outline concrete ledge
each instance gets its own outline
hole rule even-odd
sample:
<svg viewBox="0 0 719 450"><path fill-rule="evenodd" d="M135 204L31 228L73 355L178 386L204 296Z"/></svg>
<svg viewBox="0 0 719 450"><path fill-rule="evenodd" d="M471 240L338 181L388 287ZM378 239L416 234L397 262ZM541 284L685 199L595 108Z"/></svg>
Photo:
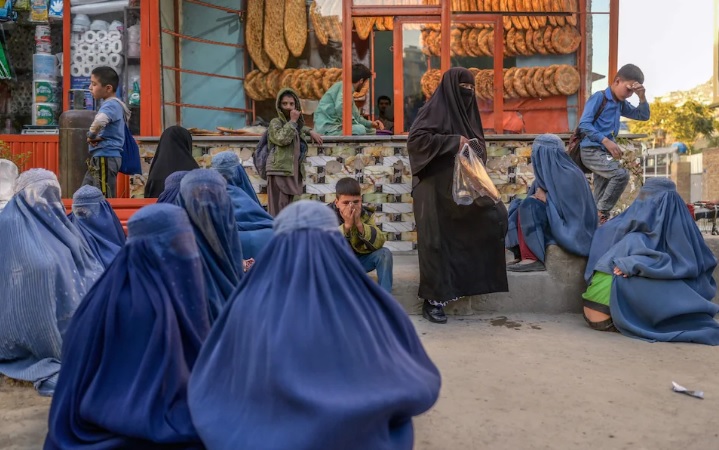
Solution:
<svg viewBox="0 0 719 450"><path fill-rule="evenodd" d="M509 293L499 293L463 298L448 305L445 309L446 313L452 315L471 315L475 313L542 313L547 314L578 313L582 311L582 303L581 294L585 291L586 287L583 277L586 265L586 258L569 254L556 246L549 246L547 250L547 272L519 273L508 272ZM409 314L421 314L421 303L417 296L419 281L419 271L417 255L409 253L394 254L394 284L393 295ZM719 237L705 236L706 243L715 255L719 255ZM719 278L719 267L714 272L715 280ZM715 297L714 302L718 301L719 297Z"/></svg>

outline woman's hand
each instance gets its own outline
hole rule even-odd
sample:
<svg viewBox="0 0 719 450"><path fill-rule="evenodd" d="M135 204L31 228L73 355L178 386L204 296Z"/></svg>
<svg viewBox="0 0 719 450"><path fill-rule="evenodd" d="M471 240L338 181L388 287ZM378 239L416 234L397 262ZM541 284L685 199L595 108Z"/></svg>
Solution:
<svg viewBox="0 0 719 450"><path fill-rule="evenodd" d="M319 145L323 145L323 140L320 134L313 130L309 130L309 135L312 141L313 142Z"/></svg>
<svg viewBox="0 0 719 450"><path fill-rule="evenodd" d="M546 197L546 193L543 189L538 187L532 197L544 203L548 202L547 201Z"/></svg>
<svg viewBox="0 0 719 450"><path fill-rule="evenodd" d="M255 262L254 258L249 258L251 259L243 260L243 271L246 272L252 267Z"/></svg>
<svg viewBox="0 0 719 450"><path fill-rule="evenodd" d="M619 268L615 266L614 270L613 271L614 275L619 276L621 276L625 278L628 278L628 275L624 274Z"/></svg>
<svg viewBox="0 0 719 450"><path fill-rule="evenodd" d="M461 151L466 143L467 145L469 141L466 137L463 136L460 136L460 138L459 151Z"/></svg>

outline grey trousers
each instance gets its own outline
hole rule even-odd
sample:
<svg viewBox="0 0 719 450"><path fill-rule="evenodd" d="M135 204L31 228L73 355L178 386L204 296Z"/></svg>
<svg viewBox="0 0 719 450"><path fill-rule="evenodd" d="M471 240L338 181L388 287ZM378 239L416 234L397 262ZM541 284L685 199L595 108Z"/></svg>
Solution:
<svg viewBox="0 0 719 450"><path fill-rule="evenodd" d="M102 191L103 195L107 198L116 198L116 182L118 173L123 159L119 157L105 157L101 156L97 157L91 156L87 161L88 169L83 180L82 185L88 185L96 187ZM74 193L67 193L71 195Z"/></svg>
<svg viewBox="0 0 719 450"><path fill-rule="evenodd" d="M612 210L624 191L629 181L629 174L627 170L622 167L619 161L615 160L607 150L602 147L587 147L581 149L581 158L583 163L593 174L594 197L599 211L608 212Z"/></svg>

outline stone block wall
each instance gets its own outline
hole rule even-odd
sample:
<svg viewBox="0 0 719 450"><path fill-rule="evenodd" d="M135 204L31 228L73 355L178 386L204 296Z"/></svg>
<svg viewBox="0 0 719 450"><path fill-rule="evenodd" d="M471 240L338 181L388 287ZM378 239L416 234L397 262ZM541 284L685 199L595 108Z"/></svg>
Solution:
<svg viewBox="0 0 719 450"><path fill-rule="evenodd" d="M304 198L328 203L335 200L335 183L343 177L355 177L362 186L363 201L375 208L375 219L387 236L387 247L396 252L416 250L417 235L412 206L411 185L412 179L405 139L398 138L371 141L365 140L329 139L320 147L310 144L305 162L306 177ZM531 153L531 139L494 140L487 140L487 171L507 204L516 196L523 197L535 179L530 159ZM220 152L230 150L239 155L263 206L267 203L266 182L258 176L251 158L258 141L241 138L234 140L205 140L195 136L193 154L201 167L210 167L212 156ZM140 147L144 163L144 175L132 178L131 197L142 197L147 172L157 143L141 142ZM637 184L634 179L622 200L627 207L636 195Z"/></svg>

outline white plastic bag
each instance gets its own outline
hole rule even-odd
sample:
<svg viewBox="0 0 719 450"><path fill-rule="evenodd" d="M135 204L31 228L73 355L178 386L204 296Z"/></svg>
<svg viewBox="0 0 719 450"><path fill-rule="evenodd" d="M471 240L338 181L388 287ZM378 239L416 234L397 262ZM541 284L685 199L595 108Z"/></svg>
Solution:
<svg viewBox="0 0 719 450"><path fill-rule="evenodd" d="M472 205L479 197L486 197L492 200L495 204L499 201L501 197L499 192L490 178L481 159L472 149L469 143L464 145L461 151L456 155L452 191L454 201L459 205Z"/></svg>

